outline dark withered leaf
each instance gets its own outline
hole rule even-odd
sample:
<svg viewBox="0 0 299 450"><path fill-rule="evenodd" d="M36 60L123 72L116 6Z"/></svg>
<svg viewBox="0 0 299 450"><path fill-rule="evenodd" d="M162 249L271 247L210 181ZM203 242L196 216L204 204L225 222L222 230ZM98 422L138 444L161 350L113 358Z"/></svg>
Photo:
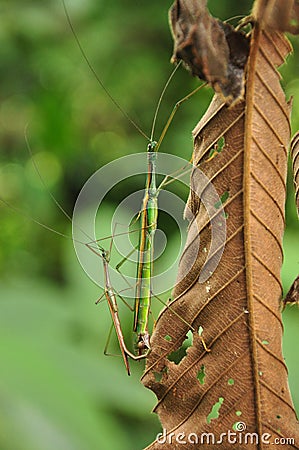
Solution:
<svg viewBox="0 0 299 450"><path fill-rule="evenodd" d="M232 26L217 19L211 16L206 6L206 0L176 0L169 11L170 25L174 41L174 48L172 60L174 62L182 60L191 72L193 76L197 76L206 81L213 87L215 91L222 94L227 104L232 104L243 98L244 92L244 71L249 51L249 42L245 35L240 31L236 31Z"/></svg>
<svg viewBox="0 0 299 450"><path fill-rule="evenodd" d="M291 152L293 171L293 176L295 191L295 198L297 209L298 217L299 215L299 132L297 132L293 138L291 144Z"/></svg>
<svg viewBox="0 0 299 450"><path fill-rule="evenodd" d="M291 305L296 305L296 303L299 307L299 274L291 286L284 300L284 306Z"/></svg>

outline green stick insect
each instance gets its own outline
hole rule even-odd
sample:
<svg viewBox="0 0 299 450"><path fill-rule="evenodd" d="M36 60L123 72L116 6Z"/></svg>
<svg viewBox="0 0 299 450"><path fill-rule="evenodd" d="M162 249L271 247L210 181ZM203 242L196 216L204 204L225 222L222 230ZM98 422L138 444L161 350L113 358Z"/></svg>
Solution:
<svg viewBox="0 0 299 450"><path fill-rule="evenodd" d="M150 349L150 338L148 330L148 321L152 294L151 279L153 274L154 244L154 236L157 228L158 208L158 194L155 176L157 154L155 148L157 147L157 143L153 141L148 145L147 154L148 171L144 196L140 219L141 227L139 241L136 288L135 295L134 322L133 330L137 335L137 346L139 355L147 354Z"/></svg>
<svg viewBox="0 0 299 450"><path fill-rule="evenodd" d="M158 189L156 185L156 167L157 153L165 135L177 110L181 104L189 98L202 87L202 85L177 102L163 130L158 142L153 140L156 119L160 103L171 79L178 67L178 65L171 75L162 92L156 111L153 122L150 142L147 148L147 173L145 189L140 216L140 229L136 283L134 317L134 323L133 330L137 335L137 347L139 355L143 355L146 357L150 349L150 336L148 330L148 324L152 293L152 289L151 282L153 274L154 248L154 238L157 227L158 213L158 196L162 186L166 184L162 182Z"/></svg>

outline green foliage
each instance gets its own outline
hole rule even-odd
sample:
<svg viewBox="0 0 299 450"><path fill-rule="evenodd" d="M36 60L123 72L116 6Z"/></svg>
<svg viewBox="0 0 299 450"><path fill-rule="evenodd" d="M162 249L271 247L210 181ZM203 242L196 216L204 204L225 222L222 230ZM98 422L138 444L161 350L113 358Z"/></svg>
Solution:
<svg viewBox="0 0 299 450"><path fill-rule="evenodd" d="M0 293L0 375L0 446L1 450L103 449L129 450L140 448L153 440L159 429L156 417L150 414L156 399L137 382L142 370L142 363L132 364L132 377L127 377L120 358L105 358L102 353L110 322L109 313L104 303L95 308L94 301L102 294L87 278L76 260L70 242L44 229L9 207L0 205ZM112 103L91 74L75 43L59 0L9 0L1 5L0 28L0 74L1 92L0 121L0 194L9 204L51 227L69 235L70 225L50 198L32 166L24 135L26 129L38 166L47 185L70 214L83 184L95 170L115 158L146 149L146 143ZM88 1L67 0L67 5L78 36L93 66L113 96L145 132L149 133L154 110L162 88L172 69L169 62L172 51L172 42L167 23L167 11L172 2L140 0ZM207 89L185 104L176 117L160 150L190 159L192 148L190 132L206 108L213 93ZM298 252L294 243L298 237L298 226L290 180L287 207L287 228L285 242L284 285L286 290L299 271ZM293 342L298 336L298 312L293 309L285 313L286 327L285 355L290 368L290 383L297 408L299 403L296 387L299 363ZM177 74L163 101L157 128L157 137L175 102L197 86L197 81L182 69ZM294 40L296 54L282 70L287 94L294 95L294 106L299 102L298 65L298 41ZM234 15L248 13L251 2L210 0L212 13L224 19ZM293 130L299 129L298 106L293 114ZM124 310L126 329L131 327L132 317ZM136 188L128 180L122 196ZM112 206L119 200L116 189L109 199Z"/></svg>

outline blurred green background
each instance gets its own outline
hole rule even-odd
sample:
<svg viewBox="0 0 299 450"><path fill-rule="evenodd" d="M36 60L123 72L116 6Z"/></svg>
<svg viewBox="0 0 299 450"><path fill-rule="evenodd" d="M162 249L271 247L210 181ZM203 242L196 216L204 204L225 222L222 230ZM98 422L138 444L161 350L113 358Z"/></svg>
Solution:
<svg viewBox="0 0 299 450"><path fill-rule="evenodd" d="M131 363L133 375L127 378L121 359L104 357L103 352L110 322L109 313L104 303L95 308L94 302L102 293L86 276L76 259L71 241L47 231L13 209L0 204L0 291L1 295L0 312L0 450L106 449L123 450L141 449L153 440L160 429L157 417L150 412L155 403L155 396L139 383L143 364ZM37 163L47 186L70 215L77 196L84 183L96 169L121 156L145 150L146 143L108 98L90 72L76 45L67 22L61 0L0 0L0 196L13 207L63 233L70 235L71 225L54 204L32 165L25 138L25 128ZM102 0L67 0L67 6L79 38L91 62L113 96L148 134L154 111L160 93L171 69L172 40L168 27L167 11L172 2L157 0L116 0L109 2ZM204 112L212 95L211 90L207 89L181 107L160 150L189 159L192 149L191 130ZM298 226L291 181L289 180L283 283L286 291L299 271ZM291 308L284 313L285 330L284 351L290 374L289 380L295 404L299 410L299 363L296 342L299 336L297 309ZM288 96L294 96L292 124L293 131L299 129L299 40L293 38L294 53L282 69L283 83ZM198 85L186 71L179 70L163 101L157 129L158 135L175 102ZM223 19L250 12L251 1L210 0L209 5L213 14ZM116 189L107 207L112 212L119 200ZM121 195L134 189L129 180ZM132 316L126 314L126 329L131 326Z"/></svg>

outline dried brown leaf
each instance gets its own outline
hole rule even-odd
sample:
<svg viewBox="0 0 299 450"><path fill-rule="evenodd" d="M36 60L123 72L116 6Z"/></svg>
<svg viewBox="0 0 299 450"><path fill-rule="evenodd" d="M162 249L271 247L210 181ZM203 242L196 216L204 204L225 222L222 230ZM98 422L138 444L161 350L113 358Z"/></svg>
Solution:
<svg viewBox="0 0 299 450"><path fill-rule="evenodd" d="M256 0L253 9L252 14L255 21L258 22L262 29L270 29L274 31L287 32L295 34L299 34L299 4L298 0Z"/></svg>
<svg viewBox="0 0 299 450"><path fill-rule="evenodd" d="M299 448L298 425L288 386L287 373L281 350L282 328L280 305L282 290L280 278L282 259L282 239L284 228L284 208L286 189L287 152L290 136L290 105L286 103L276 67L281 65L290 50L289 42L279 33L261 32L257 26L253 31L246 84L246 100L228 109L217 95L194 131L195 146L194 161L197 167L193 173L191 185L194 189L189 198L187 214L190 220L189 236L181 259L174 301L160 315L151 341L152 351L148 358L143 383L155 393L158 399L155 409L165 430L164 444L155 441L148 449L169 449L182 448L178 441L186 440L185 449L199 448L187 439L197 436L202 449L218 448L259 449L270 448L262 439L264 435L271 443L276 438L291 438L287 448ZM227 432L241 431L241 425L252 437L253 441L241 442L236 446L228 442ZM182 345L190 328L194 340L185 353L173 355ZM224 203L224 210L214 203L215 199L211 182ZM214 433L209 438L219 440L222 432L223 441L212 446L206 433ZM223 243L223 218L226 226L226 239ZM180 314L193 328L178 318ZM238 439L245 438L245 433L238 433ZM287 447L281 444L274 447L280 449ZM216 410L215 418L211 418L211 412Z"/></svg>

